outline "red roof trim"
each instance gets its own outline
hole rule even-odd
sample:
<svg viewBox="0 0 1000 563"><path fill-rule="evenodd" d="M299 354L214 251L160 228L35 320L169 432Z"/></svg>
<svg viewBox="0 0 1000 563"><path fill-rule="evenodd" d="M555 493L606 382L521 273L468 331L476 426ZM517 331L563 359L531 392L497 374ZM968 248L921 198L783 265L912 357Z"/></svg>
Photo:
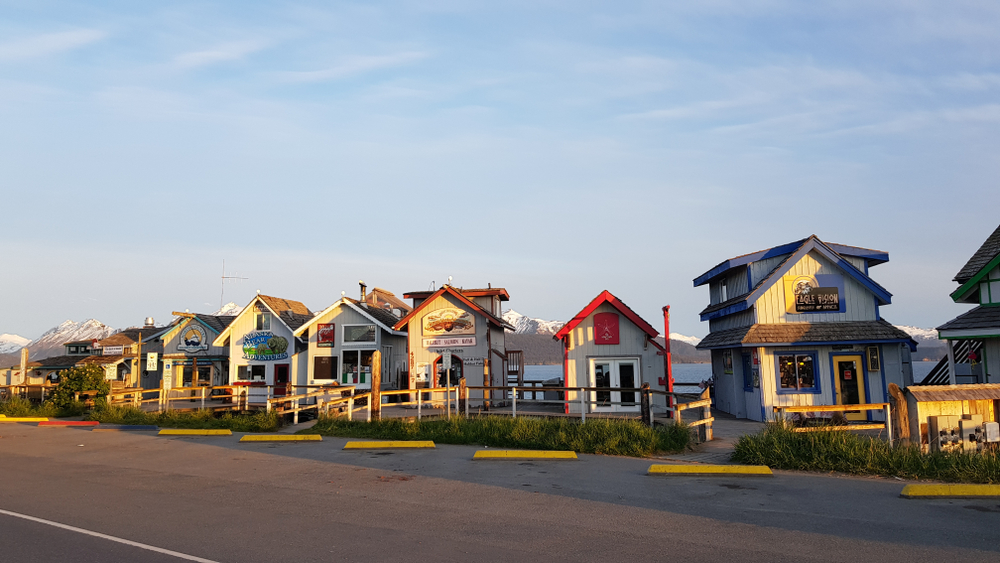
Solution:
<svg viewBox="0 0 1000 563"><path fill-rule="evenodd" d="M659 335L658 331L607 290L605 290L596 297L581 311L562 327L552 338L559 340L564 338L600 306L604 303L608 303L646 333L650 338L654 338Z"/></svg>
<svg viewBox="0 0 1000 563"><path fill-rule="evenodd" d="M413 317L428 305L436 297L448 293L455 297L486 318L490 322L498 326L503 327L504 323L500 322L497 318L473 302L450 286L446 285L430 295L417 307L398 321L392 329L399 331L405 329L411 317Z"/></svg>

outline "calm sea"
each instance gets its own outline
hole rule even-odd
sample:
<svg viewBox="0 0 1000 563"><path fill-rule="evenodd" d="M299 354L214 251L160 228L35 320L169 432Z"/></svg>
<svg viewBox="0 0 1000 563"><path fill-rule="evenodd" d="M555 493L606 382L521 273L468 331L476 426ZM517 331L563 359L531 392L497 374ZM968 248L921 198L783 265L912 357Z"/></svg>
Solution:
<svg viewBox="0 0 1000 563"><path fill-rule="evenodd" d="M711 364L673 364L674 382L679 383L698 383L711 377L712 373ZM562 377L562 365L526 365L525 370L525 381L543 381L549 379ZM914 381L918 382L922 380L937 363L932 361L913 362L913 371Z"/></svg>

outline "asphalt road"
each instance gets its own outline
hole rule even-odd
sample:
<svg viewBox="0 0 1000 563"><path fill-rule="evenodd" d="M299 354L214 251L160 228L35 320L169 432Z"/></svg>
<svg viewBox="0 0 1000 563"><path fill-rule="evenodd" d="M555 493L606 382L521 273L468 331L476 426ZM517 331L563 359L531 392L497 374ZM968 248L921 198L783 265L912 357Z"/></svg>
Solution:
<svg viewBox="0 0 1000 563"><path fill-rule="evenodd" d="M902 481L778 472L775 478L701 478L645 476L648 460L585 455L576 461L471 461L476 447L442 445L433 451L342 451L344 439L327 439L320 443L238 443L239 436L182 438L6 424L0 430L0 509L78 528L76 532L0 513L0 561L182 561L181 555L221 562L254 561L704 561L777 562L830 561L937 562L1000 561L1000 501L964 500L923 501L898 498ZM178 553L172 556L82 532L88 531Z"/></svg>

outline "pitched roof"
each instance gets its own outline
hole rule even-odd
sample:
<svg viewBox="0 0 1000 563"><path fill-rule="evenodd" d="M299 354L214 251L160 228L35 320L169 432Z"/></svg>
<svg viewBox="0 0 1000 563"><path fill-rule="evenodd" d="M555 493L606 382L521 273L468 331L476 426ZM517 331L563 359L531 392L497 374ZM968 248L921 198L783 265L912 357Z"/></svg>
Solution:
<svg viewBox="0 0 1000 563"><path fill-rule="evenodd" d="M395 294L379 287L374 287L366 297L365 302L370 305L378 308L380 302L385 304L394 309L399 309L405 313L410 311L413 308L400 299L395 296Z"/></svg>
<svg viewBox="0 0 1000 563"><path fill-rule="evenodd" d="M841 342L906 342L915 350L916 344L909 335L883 319L876 321L858 321L840 322L759 324L713 332L706 336L696 347L702 349L737 347L748 345L796 345Z"/></svg>
<svg viewBox="0 0 1000 563"><path fill-rule="evenodd" d="M941 401L995 400L1000 398L1000 384L993 383L991 384L934 385L911 385L906 388L905 392L912 394L917 402Z"/></svg>
<svg viewBox="0 0 1000 563"><path fill-rule="evenodd" d="M267 304L267 306L277 313L288 312L300 316L312 316L312 312L301 302L265 295L258 295L259 298Z"/></svg>
<svg viewBox="0 0 1000 563"><path fill-rule="evenodd" d="M231 324L236 317L235 316L223 315L196 314L197 319L210 328L219 333Z"/></svg>
<svg viewBox="0 0 1000 563"><path fill-rule="evenodd" d="M974 276L995 258L1000 254L1000 225L996 230L991 234L976 252L956 275L954 281L963 284Z"/></svg>
<svg viewBox="0 0 1000 563"><path fill-rule="evenodd" d="M582 322L601 305L605 303L609 304L632 322L651 338L658 336L658 331L620 300L608 291L604 290L596 297L582 310L569 321L560 328L552 337L558 341L564 338L577 326Z"/></svg>
<svg viewBox="0 0 1000 563"><path fill-rule="evenodd" d="M509 301L509 295L505 288L476 288L472 289L454 288L451 288L468 297L499 296L502 301ZM414 292L408 292L404 294L404 298L427 298L436 293L436 291L416 291Z"/></svg>
<svg viewBox="0 0 1000 563"><path fill-rule="evenodd" d="M809 252L815 250L838 266L841 270L871 291L879 300L882 305L891 303L891 294L875 281L844 258L816 236L812 235L806 239L781 248L786 250L794 245L794 249L747 293L718 304L711 305L700 313L702 321L720 317L746 310L769 288L796 263Z"/></svg>
<svg viewBox="0 0 1000 563"><path fill-rule="evenodd" d="M143 342L149 342L171 327L145 327L141 328L131 328L123 329L118 332L98 341L98 346L127 346L138 342L141 333Z"/></svg>
<svg viewBox="0 0 1000 563"><path fill-rule="evenodd" d="M299 326L294 329L295 336L301 336L305 333L309 326L317 322L339 306L345 305L374 321L384 329L396 334L402 334L393 328L399 317L384 309L366 304L350 298L342 297L342 298L324 310L318 313Z"/></svg>
<svg viewBox="0 0 1000 563"><path fill-rule="evenodd" d="M940 332L954 330L974 330L979 329L996 331L1000 330L1000 306L978 306L935 329Z"/></svg>
<svg viewBox="0 0 1000 563"><path fill-rule="evenodd" d="M735 267L793 252L809 239L801 239L801 240L738 256L720 263L694 280L694 286L697 287L709 282L716 277ZM839 255L863 258L868 262L869 267L884 263L889 261L888 254L884 251L834 243L825 243Z"/></svg>
<svg viewBox="0 0 1000 563"><path fill-rule="evenodd" d="M438 290L426 296L425 300L401 319L398 319L393 326L393 330L402 330L407 327L410 318L415 316L428 305L430 304L435 297L441 296L447 293L451 295L469 308L485 317L488 322L505 329L514 330L514 327L501 318L495 316L472 301L456 288L446 284ZM405 294L406 297L414 294Z"/></svg>

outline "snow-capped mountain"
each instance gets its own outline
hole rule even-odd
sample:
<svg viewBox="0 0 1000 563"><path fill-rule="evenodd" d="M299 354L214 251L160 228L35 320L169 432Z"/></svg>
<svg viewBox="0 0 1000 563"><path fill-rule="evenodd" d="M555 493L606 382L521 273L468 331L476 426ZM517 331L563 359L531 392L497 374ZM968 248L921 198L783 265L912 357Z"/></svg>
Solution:
<svg viewBox="0 0 1000 563"><path fill-rule="evenodd" d="M701 339L696 337L683 335L683 334L673 332L669 334L672 341L678 341L695 346L700 343Z"/></svg>
<svg viewBox="0 0 1000 563"><path fill-rule="evenodd" d="M229 302L211 315L215 316L236 316L244 308L233 302Z"/></svg>
<svg viewBox="0 0 1000 563"><path fill-rule="evenodd" d="M95 319L89 319L82 322L76 322L68 320L42 334L39 338L27 344L31 360L64 354L64 343L72 341L99 339L105 338L117 331L113 328L108 326Z"/></svg>
<svg viewBox="0 0 1000 563"><path fill-rule="evenodd" d="M514 334L538 334L551 335L556 333L562 326L565 323L561 321L549 321L527 317L513 310L509 310L503 313L503 320L515 327Z"/></svg>
<svg viewBox="0 0 1000 563"><path fill-rule="evenodd" d="M907 333L920 344L925 342L930 343L940 344L937 331L934 329L926 329L917 327L902 325L896 325L897 328Z"/></svg>
<svg viewBox="0 0 1000 563"><path fill-rule="evenodd" d="M0 337L0 354L10 354L15 353L25 346L30 343L29 339L17 335L9 334L2 334Z"/></svg>

